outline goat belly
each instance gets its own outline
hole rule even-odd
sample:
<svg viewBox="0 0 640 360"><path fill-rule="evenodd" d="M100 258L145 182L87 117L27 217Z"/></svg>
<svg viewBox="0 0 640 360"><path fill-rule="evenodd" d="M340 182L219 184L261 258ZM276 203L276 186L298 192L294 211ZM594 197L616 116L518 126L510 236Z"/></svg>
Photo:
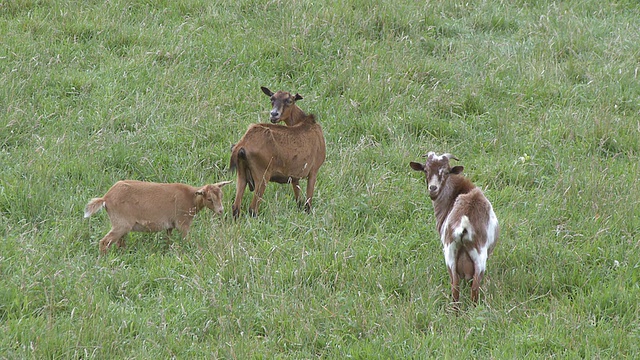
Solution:
<svg viewBox="0 0 640 360"><path fill-rule="evenodd" d="M276 175L272 175L270 178L270 182L273 182L283 184L289 183L295 180L300 180L297 178L293 178L289 176Z"/></svg>
<svg viewBox="0 0 640 360"><path fill-rule="evenodd" d="M168 223L159 222L145 221L143 222L136 222L133 227L131 231L140 232L156 232L168 229L174 227Z"/></svg>

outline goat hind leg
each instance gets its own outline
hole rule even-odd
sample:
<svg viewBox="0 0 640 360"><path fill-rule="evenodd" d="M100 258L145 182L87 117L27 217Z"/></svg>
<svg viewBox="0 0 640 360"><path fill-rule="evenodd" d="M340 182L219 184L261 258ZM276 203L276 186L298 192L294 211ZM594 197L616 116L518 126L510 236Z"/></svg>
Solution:
<svg viewBox="0 0 640 360"><path fill-rule="evenodd" d="M484 273L485 272L480 270L476 267L472 282L471 291L471 298L474 304L478 304L479 295L479 291L483 277Z"/></svg>
<svg viewBox="0 0 640 360"><path fill-rule="evenodd" d="M241 169L238 169L238 175L236 185L236 196L234 202L232 206L232 213L234 218L237 218L239 216L241 203L242 199L247 183L245 176L240 174Z"/></svg>
<svg viewBox="0 0 640 360"><path fill-rule="evenodd" d="M257 218L258 212L258 208L262 199L267 183L267 179L269 178L270 174L265 173L256 184L253 197L249 209L250 215Z"/></svg>
<svg viewBox="0 0 640 360"><path fill-rule="evenodd" d="M126 248L125 239L125 237L123 236L119 239L118 239L116 243L118 248Z"/></svg>
<svg viewBox="0 0 640 360"><path fill-rule="evenodd" d="M105 255L113 242L117 242L118 246L120 247L121 243L124 247L124 240L122 239L129 231L117 230L112 228L99 242L99 247L101 255Z"/></svg>
<svg viewBox="0 0 640 360"><path fill-rule="evenodd" d="M456 305L456 307L459 302L460 284L460 278L455 270L455 266L454 264L453 269L450 268L448 269L450 277L451 283L451 288L453 301Z"/></svg>

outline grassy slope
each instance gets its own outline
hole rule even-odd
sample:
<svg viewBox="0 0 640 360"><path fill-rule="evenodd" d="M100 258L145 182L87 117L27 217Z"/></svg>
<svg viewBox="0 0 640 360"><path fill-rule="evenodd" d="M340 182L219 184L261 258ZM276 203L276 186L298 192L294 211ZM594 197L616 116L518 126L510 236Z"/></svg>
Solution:
<svg viewBox="0 0 640 360"><path fill-rule="evenodd" d="M639 357L639 210L640 88L638 81L640 8L634 1L502 2L310 2L118 1L20 0L0 3L0 235L0 358L159 357L202 355L217 357L439 357ZM318 115L326 134L329 155L318 180L313 215L298 212L288 186L269 185L259 219L212 219L207 212L198 218L188 241L131 233L127 250L98 258L97 242L109 228L105 213L84 221L81 212L88 199L103 193L121 178L201 184L235 178L227 172L229 148L252 122L267 120L268 100L259 90L260 85L298 92L306 98L298 105ZM428 150L456 153L470 178L487 190L502 224L502 239L490 263L481 303L476 309L466 304L460 317L449 314L449 286L423 178L407 166ZM227 209L234 195L233 185L225 189Z"/></svg>

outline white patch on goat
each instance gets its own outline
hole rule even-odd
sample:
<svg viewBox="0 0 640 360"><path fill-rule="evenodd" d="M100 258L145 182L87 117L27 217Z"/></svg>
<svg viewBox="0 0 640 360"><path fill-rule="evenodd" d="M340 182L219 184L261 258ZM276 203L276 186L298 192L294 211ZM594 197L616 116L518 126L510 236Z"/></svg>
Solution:
<svg viewBox="0 0 640 360"><path fill-rule="evenodd" d="M490 248L495 242L498 228L498 222L497 217L491 205L492 204L489 204L490 208L489 210L490 216L489 221L487 225L487 241L485 246L486 248Z"/></svg>
<svg viewBox="0 0 640 360"><path fill-rule="evenodd" d="M473 233L474 233L472 225L469 220L469 218L465 215L463 215L460 220L460 222L457 227L453 229L452 235L456 241L469 241L469 242L473 241ZM464 233L466 229L466 234Z"/></svg>
<svg viewBox="0 0 640 360"><path fill-rule="evenodd" d="M443 246L446 246L447 242L446 233L446 229L448 228L449 224L449 216L447 216L440 230L440 236Z"/></svg>
<svg viewBox="0 0 640 360"><path fill-rule="evenodd" d="M488 257L488 250L493 244L496 240L496 235L498 224L497 218L493 210L491 206L489 210L490 214L490 218L486 226L487 230L487 240L484 246L478 250L473 249L469 251L469 255L477 267L478 271L483 272L486 270L486 264Z"/></svg>
<svg viewBox="0 0 640 360"><path fill-rule="evenodd" d="M457 254L459 246L459 242L453 241L455 242L448 243L448 239L446 238L447 230L449 226L449 217L448 215L442 226L441 231L441 241L443 245L443 251L447 267L455 271L456 265Z"/></svg>
<svg viewBox="0 0 640 360"><path fill-rule="evenodd" d="M481 248L479 253L476 249L471 249L467 251L469 255L476 267L479 272L482 273L486 270L486 264L488 256L487 253L487 248L486 246L482 248Z"/></svg>
<svg viewBox="0 0 640 360"><path fill-rule="evenodd" d="M456 272L456 262L458 250L460 243L458 242L452 242L452 243L444 245L443 251L447 267L453 271L451 272Z"/></svg>

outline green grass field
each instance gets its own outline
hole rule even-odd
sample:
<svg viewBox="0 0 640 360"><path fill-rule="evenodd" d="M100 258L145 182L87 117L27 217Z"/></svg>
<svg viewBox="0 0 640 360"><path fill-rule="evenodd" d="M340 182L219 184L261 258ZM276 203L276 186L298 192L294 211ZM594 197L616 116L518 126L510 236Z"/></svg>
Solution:
<svg viewBox="0 0 640 360"><path fill-rule="evenodd" d="M640 358L640 4L636 1L373 1L135 0L131 1L11 0L0 3L0 359L286 358ZM156 234L130 233L125 251L112 248L107 256L98 256L98 242L110 228L105 211L83 220L84 205L120 179L203 184L236 179L228 170L230 149L251 123L268 121L270 105L260 86L301 93L300 108L317 116L325 131L327 159L320 172L311 215L297 209L290 185L268 184L258 219L246 216L251 193L245 193L241 218L233 222L230 213L236 185L224 187L225 216L214 218L209 210L198 214L188 240ZM491 259L477 308L469 302L469 286L463 286L461 313L453 314L448 276L423 176L407 166L428 151L450 152L458 156L467 176L484 189L501 222L501 239Z"/></svg>

